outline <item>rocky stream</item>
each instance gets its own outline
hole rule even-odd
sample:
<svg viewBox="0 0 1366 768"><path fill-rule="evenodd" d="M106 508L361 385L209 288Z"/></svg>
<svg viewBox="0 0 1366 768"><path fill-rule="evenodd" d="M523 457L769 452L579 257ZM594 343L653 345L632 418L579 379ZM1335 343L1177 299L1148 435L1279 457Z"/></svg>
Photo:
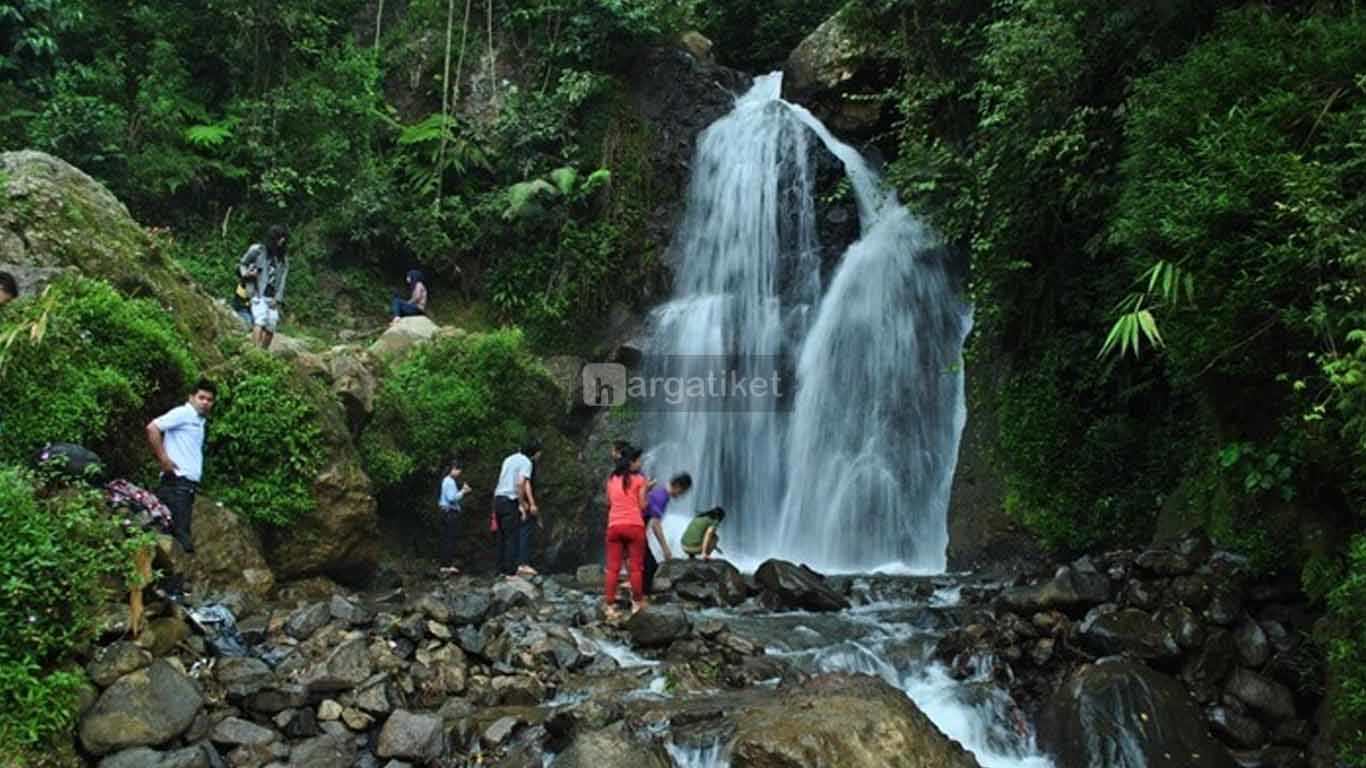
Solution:
<svg viewBox="0 0 1366 768"><path fill-rule="evenodd" d="M1195 538L1169 548L1085 558L1034 578L989 579L975 576L825 576L777 559L746 576L724 561L666 563L660 575L661 594L651 607L617 627L602 620L599 566L584 566L577 574L507 580L465 576L442 582L390 573L374 589L354 594L319 580L281 589L276 600L247 611L240 595L194 606L154 603L149 628L135 641L128 641L117 605L86 668L91 684L78 739L91 764L107 768L434 766L850 766L1307 766L1315 748L1318 661L1306 639L1308 615L1289 589L1245 580L1238 560Z"/></svg>

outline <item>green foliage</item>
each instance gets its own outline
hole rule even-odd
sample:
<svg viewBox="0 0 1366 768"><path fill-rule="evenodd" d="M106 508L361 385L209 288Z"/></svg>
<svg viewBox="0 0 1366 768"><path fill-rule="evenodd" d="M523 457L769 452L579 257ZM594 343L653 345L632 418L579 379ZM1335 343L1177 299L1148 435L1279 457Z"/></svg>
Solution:
<svg viewBox="0 0 1366 768"><path fill-rule="evenodd" d="M188 346L162 308L150 300L124 298L106 283L80 278L65 278L53 284L47 301L25 301L0 318L0 335L9 345L0 374L0 462L20 463L47 442L77 442L98 451L119 472L138 465L134 456L146 455L129 449L140 441L144 424L155 415L153 405L182 397L195 369Z"/></svg>
<svg viewBox="0 0 1366 768"><path fill-rule="evenodd" d="M131 562L132 547L142 539L125 539L117 520L105 512L103 502L96 493L65 491L40 497L32 477L11 467L0 466L0 526L6 533L0 541L0 713L0 754L16 756L66 734L74 721L77 694L87 680L81 669L64 666L73 650L92 639L99 610L111 595L108 584L123 575Z"/></svg>
<svg viewBox="0 0 1366 768"><path fill-rule="evenodd" d="M324 452L316 402L326 394L307 391L317 384L299 380L286 363L255 349L229 361L222 377L219 402L209 422L208 453L210 460L205 477L208 494L255 521L284 527L313 508L312 482L322 467Z"/></svg>
<svg viewBox="0 0 1366 768"><path fill-rule="evenodd" d="M717 55L727 64L746 71L759 72L780 68L793 48L844 4L843 0L781 0L761 4L739 0L715 0L700 5L697 11L700 31L715 43Z"/></svg>
<svg viewBox="0 0 1366 768"><path fill-rule="evenodd" d="M362 440L362 450L369 476L381 489L390 489L411 481L434 477L448 458L456 454L471 462L495 463L517 446L531 428L544 425L546 417L554 411L554 390L544 369L533 358L519 330L500 331L442 339L421 348L389 371L378 394L374 417ZM488 474L470 472L471 477Z"/></svg>
<svg viewBox="0 0 1366 768"><path fill-rule="evenodd" d="M1334 631L1328 641L1328 661L1330 669L1338 758L1353 768L1366 767L1366 534L1359 534L1351 541L1345 579L1329 594L1328 601Z"/></svg>

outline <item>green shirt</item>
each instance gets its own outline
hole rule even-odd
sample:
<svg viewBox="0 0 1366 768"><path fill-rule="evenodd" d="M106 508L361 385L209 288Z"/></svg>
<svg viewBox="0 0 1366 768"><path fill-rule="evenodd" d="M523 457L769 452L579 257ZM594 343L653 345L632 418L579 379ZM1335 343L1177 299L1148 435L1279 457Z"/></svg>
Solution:
<svg viewBox="0 0 1366 768"><path fill-rule="evenodd" d="M700 516L694 518L689 524L682 537L681 544L686 549L698 550L702 548L705 535L707 529L718 524L712 517Z"/></svg>

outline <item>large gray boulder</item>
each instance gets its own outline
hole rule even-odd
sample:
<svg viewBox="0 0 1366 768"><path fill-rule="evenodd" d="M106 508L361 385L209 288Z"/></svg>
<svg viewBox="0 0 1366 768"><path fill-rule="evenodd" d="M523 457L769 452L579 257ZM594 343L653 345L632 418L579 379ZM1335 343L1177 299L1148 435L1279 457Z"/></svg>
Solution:
<svg viewBox="0 0 1366 768"><path fill-rule="evenodd" d="M1038 727L1039 744L1055 759L1056 768L1231 768L1235 765L1226 750L1210 736L1200 711L1179 682L1143 665L1123 659L1111 658L1081 668L1046 702Z"/></svg>
<svg viewBox="0 0 1366 768"><path fill-rule="evenodd" d="M890 56L868 35L860 35L850 21L849 9L837 13L817 28L792 51L783 69L783 98L808 106L838 136L869 136L885 121L883 91L896 79L897 72Z"/></svg>
<svg viewBox="0 0 1366 768"><path fill-rule="evenodd" d="M731 754L734 765L815 768L979 768L972 754L940 732L907 696L878 678L862 675L835 674L818 677L793 690L785 690L738 713Z"/></svg>
<svg viewBox="0 0 1366 768"><path fill-rule="evenodd" d="M209 754L211 748L204 745L200 745L171 751L159 751L141 747L125 750L106 757L98 763L98 768L212 768L220 763L213 762Z"/></svg>
<svg viewBox="0 0 1366 768"><path fill-rule="evenodd" d="M680 597L703 605L719 607L739 605L746 599L748 592L744 577L735 566L725 560L712 558L708 560L677 558L660 564L656 579L667 579L671 590Z"/></svg>
<svg viewBox="0 0 1366 768"><path fill-rule="evenodd" d="M691 626L688 617L682 610L675 608L650 606L637 612L630 617L625 626L631 637L632 644L639 647L656 647L668 645L675 640L681 639L687 636Z"/></svg>
<svg viewBox="0 0 1366 768"><path fill-rule="evenodd" d="M397 758L425 763L438 759L444 754L444 732L442 719L436 716L397 710L387 720L379 736L377 753L380 758Z"/></svg>
<svg viewBox="0 0 1366 768"><path fill-rule="evenodd" d="M166 661L159 660L147 667L124 676L104 691L94 705L82 718L79 729L80 742L88 752L103 755L121 749L165 744L185 732L203 706L203 699L195 683Z"/></svg>

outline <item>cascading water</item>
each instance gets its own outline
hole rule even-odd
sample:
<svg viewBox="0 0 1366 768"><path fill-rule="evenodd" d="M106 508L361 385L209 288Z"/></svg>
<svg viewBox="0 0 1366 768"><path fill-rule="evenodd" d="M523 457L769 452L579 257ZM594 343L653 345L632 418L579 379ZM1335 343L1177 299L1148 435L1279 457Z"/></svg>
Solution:
<svg viewBox="0 0 1366 768"><path fill-rule="evenodd" d="M718 358L752 369L756 360L795 360L795 379L782 382L788 409L764 408L739 412L695 408L644 413L639 438L650 448L649 469L658 478L689 470L697 483L688 508L675 508L665 526L676 540L691 511L719 504L729 510L722 541L729 559L749 565L776 555L833 571L860 571L897 565L930 572L945 567L947 499L965 413L960 358L971 315L955 292L930 234L884 187L856 150L838 141L807 110L780 100L781 74L760 77L732 111L701 136L684 219L674 244L678 257L675 297L653 314L645 376L687 380L716 371ZM816 141L842 162L858 205L861 237L841 258L827 290L821 284L822 245L817 236L816 175L811 153Z"/></svg>

